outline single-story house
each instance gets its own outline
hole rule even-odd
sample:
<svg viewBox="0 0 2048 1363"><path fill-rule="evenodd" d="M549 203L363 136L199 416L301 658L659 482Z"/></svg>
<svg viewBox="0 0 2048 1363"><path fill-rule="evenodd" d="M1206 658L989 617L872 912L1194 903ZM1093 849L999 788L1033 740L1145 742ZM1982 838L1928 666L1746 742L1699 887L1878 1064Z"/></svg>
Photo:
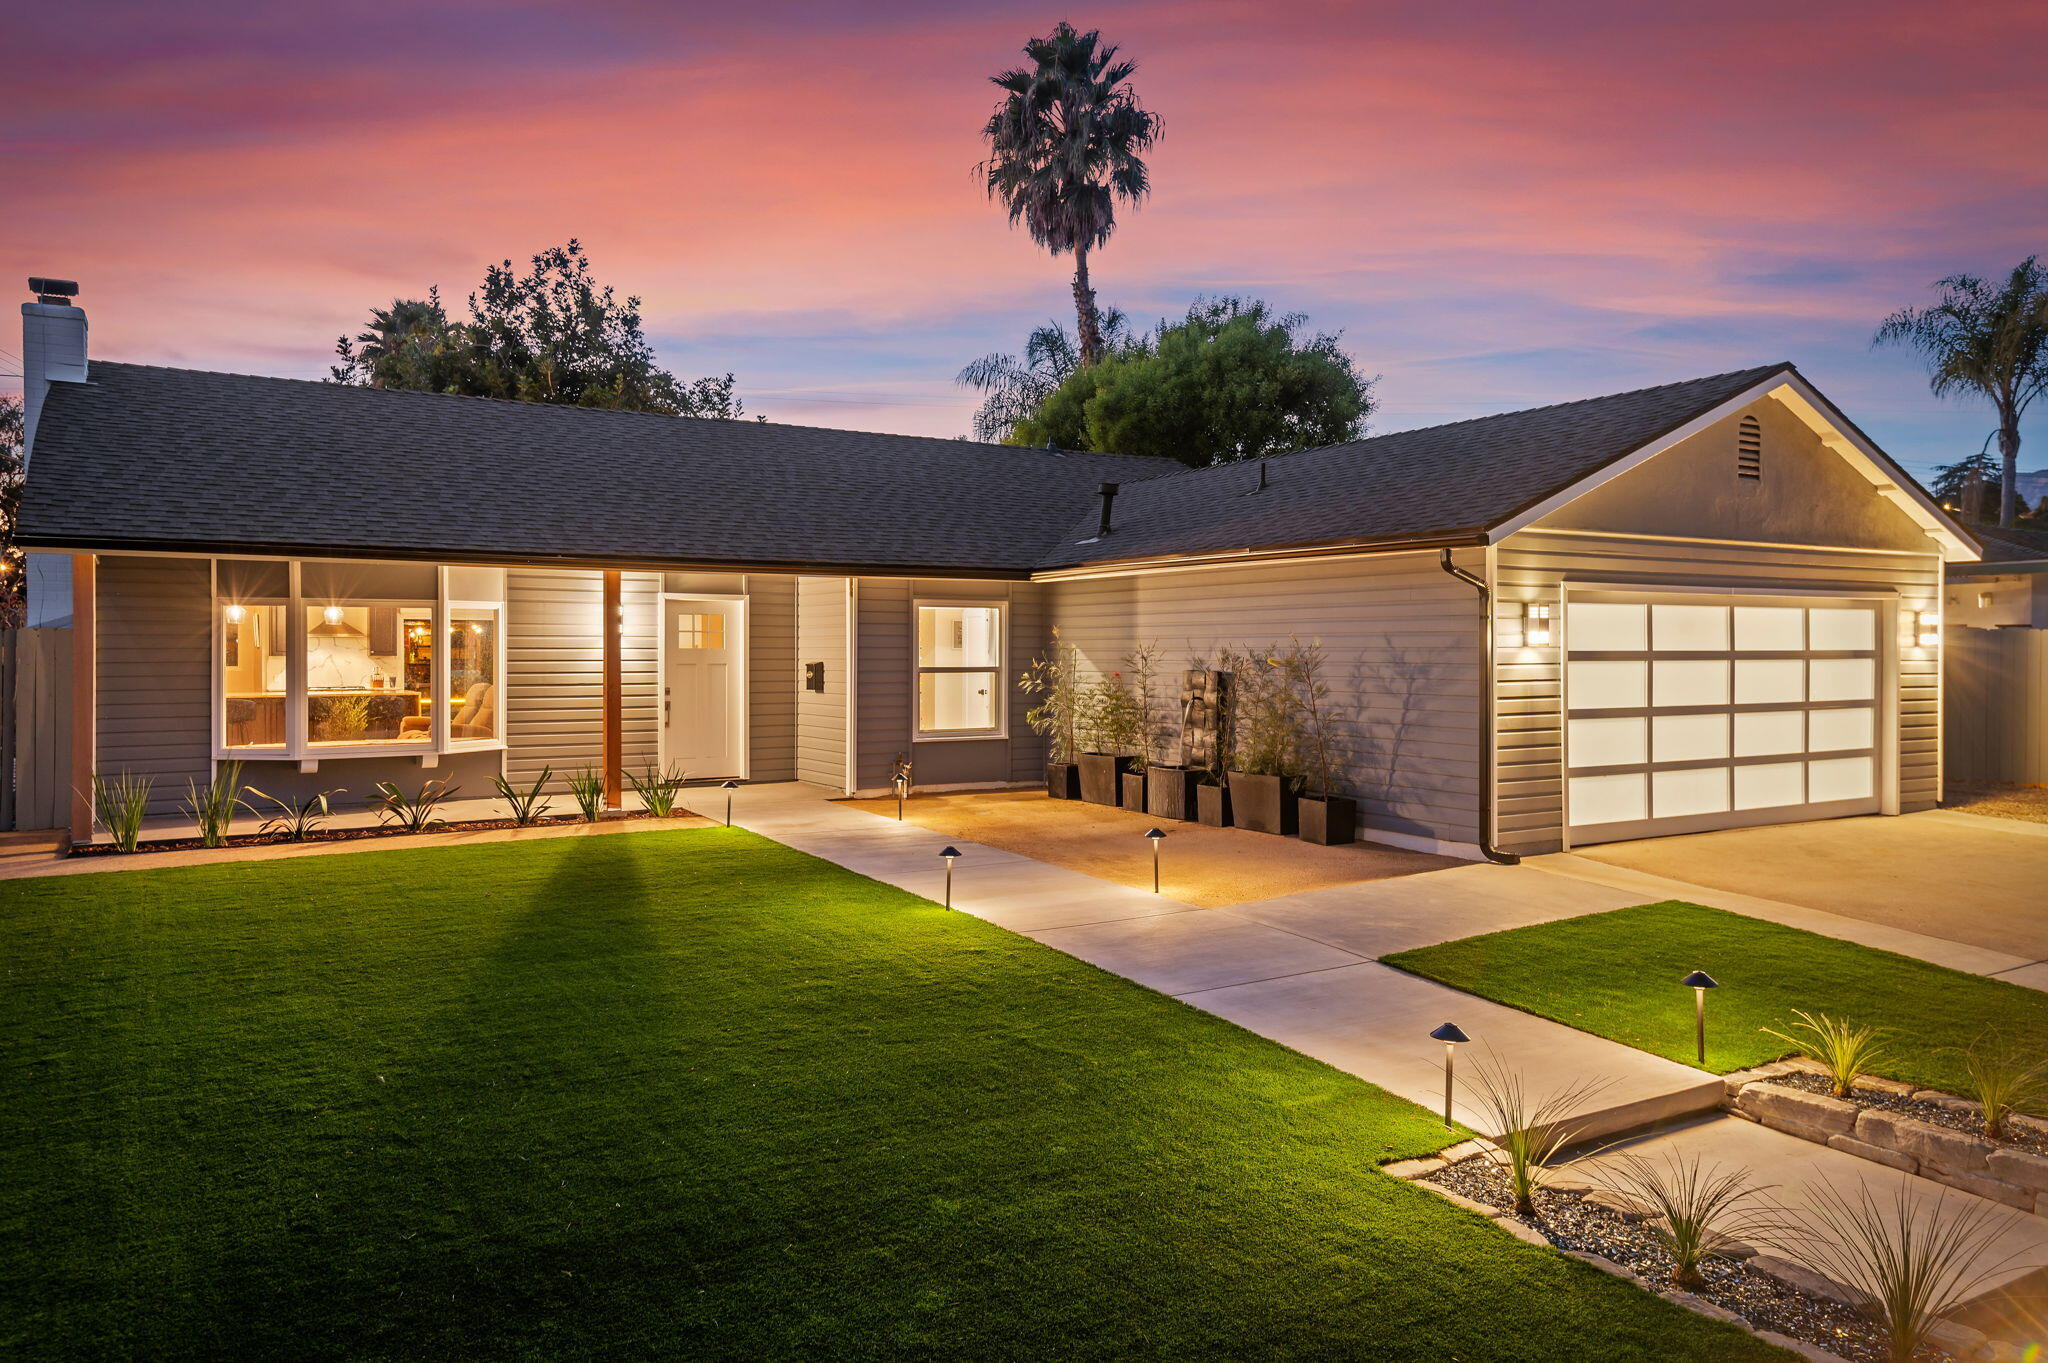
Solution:
<svg viewBox="0 0 2048 1363"><path fill-rule="evenodd" d="M1501 857L1619 838L1934 806L1940 799L1943 565L1978 556L1970 537L1790 364L1777 364L1219 467L948 440L547 406L88 360L84 311L48 288L23 310L32 442L20 540L37 554L68 556L75 637L74 775L128 770L153 776L163 810L224 760L271 793L445 777L480 795L492 777L677 764L697 778L802 781L844 793L884 792L902 760L923 790L1041 782L1046 758L1016 678L1055 630L1099 673L1153 640L1172 667L1290 636L1320 641L1364 836L1405 847Z"/></svg>

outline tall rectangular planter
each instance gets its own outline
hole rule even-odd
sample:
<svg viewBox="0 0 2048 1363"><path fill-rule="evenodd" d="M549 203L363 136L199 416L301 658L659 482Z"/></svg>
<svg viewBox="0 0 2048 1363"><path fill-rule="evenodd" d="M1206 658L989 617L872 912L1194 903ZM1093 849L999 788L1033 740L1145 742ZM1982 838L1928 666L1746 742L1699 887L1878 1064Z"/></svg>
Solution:
<svg viewBox="0 0 2048 1363"><path fill-rule="evenodd" d="M1347 796L1302 796L1298 802L1299 836L1303 841L1320 845L1343 845L1355 842L1357 835L1356 801Z"/></svg>
<svg viewBox="0 0 2048 1363"><path fill-rule="evenodd" d="M1298 831L1298 799L1287 778L1275 775L1263 775L1231 771L1226 773L1230 790L1233 826L1260 832L1291 836Z"/></svg>
<svg viewBox="0 0 2048 1363"><path fill-rule="evenodd" d="M1147 779L1145 812L1155 818L1192 822L1197 819L1197 791L1199 787L1199 773L1182 767L1153 765L1147 769Z"/></svg>
<svg viewBox="0 0 2048 1363"><path fill-rule="evenodd" d="M1121 807L1126 810L1143 813L1146 807L1148 777L1145 770L1126 770L1121 777Z"/></svg>
<svg viewBox="0 0 2048 1363"><path fill-rule="evenodd" d="M1049 796L1056 799L1080 799L1080 786L1079 769L1075 763L1049 763L1047 770L1047 788Z"/></svg>
<svg viewBox="0 0 2048 1363"><path fill-rule="evenodd" d="M1081 798L1088 802L1111 807L1118 806L1121 794L1120 778L1133 759L1128 756L1088 753L1082 753L1078 759Z"/></svg>
<svg viewBox="0 0 2048 1363"><path fill-rule="evenodd" d="M1197 800L1196 805L1198 820L1204 826L1220 828L1232 826L1232 804L1228 786L1212 784L1201 784L1196 789Z"/></svg>

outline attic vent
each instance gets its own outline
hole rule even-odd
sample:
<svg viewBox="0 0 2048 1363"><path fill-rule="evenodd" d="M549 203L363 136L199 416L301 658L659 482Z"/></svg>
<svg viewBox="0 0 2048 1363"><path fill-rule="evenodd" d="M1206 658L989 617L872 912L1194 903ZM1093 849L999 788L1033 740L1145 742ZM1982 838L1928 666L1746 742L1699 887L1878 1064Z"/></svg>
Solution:
<svg viewBox="0 0 2048 1363"><path fill-rule="evenodd" d="M1761 480L1762 439L1760 423L1755 416L1744 416L1739 423L1737 450L1738 477L1750 480Z"/></svg>

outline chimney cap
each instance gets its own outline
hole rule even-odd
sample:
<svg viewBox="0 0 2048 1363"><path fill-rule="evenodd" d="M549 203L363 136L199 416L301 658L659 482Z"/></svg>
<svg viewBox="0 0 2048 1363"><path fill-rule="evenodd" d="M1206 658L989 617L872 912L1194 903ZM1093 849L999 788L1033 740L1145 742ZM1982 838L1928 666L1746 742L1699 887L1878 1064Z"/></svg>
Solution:
<svg viewBox="0 0 2048 1363"><path fill-rule="evenodd" d="M79 294L79 286L76 281L42 277L29 277L27 282L30 290L38 295L38 302L62 305Z"/></svg>

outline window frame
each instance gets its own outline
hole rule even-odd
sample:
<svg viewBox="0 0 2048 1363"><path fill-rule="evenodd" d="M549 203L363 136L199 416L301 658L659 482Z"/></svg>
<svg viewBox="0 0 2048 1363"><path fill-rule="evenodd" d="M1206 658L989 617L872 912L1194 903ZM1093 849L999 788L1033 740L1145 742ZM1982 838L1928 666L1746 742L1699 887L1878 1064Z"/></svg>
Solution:
<svg viewBox="0 0 2048 1363"><path fill-rule="evenodd" d="M1003 598L975 597L971 598L915 597L911 603L909 651L911 695L912 741L920 743L1007 740L1009 736L1009 699L1006 681L1010 658L1010 602ZM919 662L918 649L919 627L923 610L984 608L996 611L997 658L992 666L925 666ZM922 680L926 674L993 674L996 721L991 729L925 730L922 725Z"/></svg>

